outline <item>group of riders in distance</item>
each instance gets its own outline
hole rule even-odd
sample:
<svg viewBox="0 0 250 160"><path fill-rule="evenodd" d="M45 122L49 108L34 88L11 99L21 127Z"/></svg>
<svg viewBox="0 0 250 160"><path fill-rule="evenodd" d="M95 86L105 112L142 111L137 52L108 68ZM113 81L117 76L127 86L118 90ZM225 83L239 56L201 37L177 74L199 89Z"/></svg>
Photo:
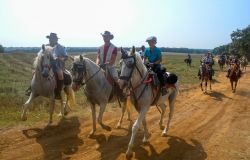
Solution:
<svg viewBox="0 0 250 160"><path fill-rule="evenodd" d="M161 113L160 128L163 129L162 136L166 135L169 128L170 122L173 115L174 105L175 100L178 94L179 88L177 76L173 73L166 72L166 68L162 67L162 54L159 48L156 47L157 39L155 36L148 37L146 41L149 47L142 46L138 54L133 46L130 52L120 48L122 54L120 64L120 71L117 71L115 66L118 53L118 48L110 41L115 37L110 31L104 31L101 35L104 42L102 46L98 48L96 63L81 55L73 57L67 54L65 47L58 43L58 37L56 33L52 33L45 37L49 39L49 44L43 45L36 58L34 64L35 70L32 77L31 86L25 91L29 98L24 105L21 120L27 120L26 111L35 97L42 96L50 98L50 114L48 126L52 124L52 116L54 111L55 99L61 100L61 116L65 116L67 106L75 104L74 91L78 91L83 86L84 92L91 107L93 124L93 128L89 135L94 135L96 128L96 112L95 105L100 105L99 115L97 119L102 128L109 130L108 126L104 125L102 121L103 113L107 104L115 100L118 100L120 107L123 102L122 115L117 127L120 127L127 102L128 96L139 114L132 128L132 134L126 154L129 158L132 154L132 147L134 143L135 137L141 123L144 128L144 135L143 142L147 141L150 136L145 119L145 115L150 106L156 106ZM201 60L201 64L198 73L198 75L201 80L201 87L203 91L202 81L211 81L214 74L213 66L214 62L212 54L209 51ZM237 56L229 57L223 54L219 57L219 64L227 64L229 68L227 76L233 81L237 81L241 74L240 67L240 62ZM167 105L165 104L168 99L170 109L168 122L163 126L163 118ZM65 62L69 59L73 60L71 72L65 69ZM191 56L190 53L185 61L190 67L192 62ZM64 103L61 91L64 90L67 99Z"/></svg>

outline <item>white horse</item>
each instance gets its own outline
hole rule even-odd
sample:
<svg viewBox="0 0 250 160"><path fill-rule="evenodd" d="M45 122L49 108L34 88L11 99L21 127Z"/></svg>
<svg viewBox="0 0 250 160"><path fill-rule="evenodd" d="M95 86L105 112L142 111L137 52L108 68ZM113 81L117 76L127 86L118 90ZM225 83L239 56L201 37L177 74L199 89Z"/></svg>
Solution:
<svg viewBox="0 0 250 160"><path fill-rule="evenodd" d="M162 113L161 111L160 127L162 128L163 117L165 113L166 107L166 100L169 100L169 104L170 110L169 115L169 119L162 133L162 136L166 136L174 111L174 105L177 94L178 96L179 85L178 87L177 77L174 78L174 84L169 85L167 95L162 96L160 92L158 98L153 90L152 84L144 83L147 78L149 73L142 60L139 54L135 53L135 48L133 47L131 52L128 54L121 48L123 63L122 61L121 73L120 77L119 82L120 87L123 88L127 86L130 90L131 98L132 102L136 108L139 113L138 117L134 124L133 124L131 137L126 154L127 158L132 158L132 147L133 147L136 134L142 122L144 129L144 135L143 142L147 142L151 134L149 134L145 117L147 112L152 105L156 105L161 107Z"/></svg>
<svg viewBox="0 0 250 160"><path fill-rule="evenodd" d="M34 99L39 96L50 98L50 111L49 109L50 115L48 125L48 126L52 124L52 118L54 110L55 102L55 98L54 91L56 84L56 78L54 72L53 74L52 64L53 58L52 53L53 49L52 47L43 45L41 50L39 52L34 62L35 72L32 79L31 84L31 93L28 100L26 102L23 107L21 118L23 121L27 120L27 116L26 114L27 110ZM64 92L66 93L67 97L67 101L65 102L61 99L61 111L60 115L64 117L64 113L69 101L69 105L74 105L75 103L75 98L74 93L72 89L72 83L64 86Z"/></svg>
<svg viewBox="0 0 250 160"><path fill-rule="evenodd" d="M110 84L110 83L107 79L105 73L103 69L95 63L89 59L81 55L79 56L71 57L74 62L73 63L72 73L73 77L73 87L74 91L79 91L80 87L84 85L84 92L87 98L87 102L90 104L92 113L93 126L92 130L89 135L89 137L93 136L95 134L96 128L96 110L95 106L97 103L100 107L98 119L98 123L100 124L102 128L107 130L111 130L112 129L108 126L104 125L102 121L103 115L104 112L107 104L113 102L117 99L119 101L116 95L116 93L114 93L114 86ZM122 106L122 115L117 125L117 128L120 128L125 110L127 105L126 100L125 101ZM130 112L128 109L128 120L130 120Z"/></svg>

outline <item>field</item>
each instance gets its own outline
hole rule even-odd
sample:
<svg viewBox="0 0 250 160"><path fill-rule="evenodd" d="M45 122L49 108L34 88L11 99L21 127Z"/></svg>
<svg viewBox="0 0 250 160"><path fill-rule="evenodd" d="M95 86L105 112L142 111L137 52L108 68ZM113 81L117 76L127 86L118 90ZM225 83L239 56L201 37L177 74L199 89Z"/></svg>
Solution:
<svg viewBox="0 0 250 160"><path fill-rule="evenodd" d="M197 73L199 65L200 55L194 55L192 67L187 69L186 65L183 60L187 55L164 53L163 63L167 68L168 71L176 73L178 75L181 86L180 94L177 99L173 120L167 137L160 137L161 131L158 125L160 115L156 108L152 106L147 116L148 127L152 136L148 144L142 144L142 131L139 131L134 148L134 159L139 159L143 160L147 159L178 160L202 160L206 159L217 160L236 160L241 159L245 160L250 159L249 141L250 131L250 110L249 106L250 102L250 77L249 66L240 81L236 93L232 93L230 88L229 81L225 76L226 72L218 71L218 64L214 67L216 71L215 79L213 83L212 90L205 94L201 92L198 83ZM25 122L20 121L20 112L23 104L27 98L24 94L25 90L29 85L32 74L32 61L35 55L31 54L0 54L0 118L0 159L89 159L93 160L98 159L110 160L117 159L125 159L125 154L128 142L131 134L130 129L131 123L125 120L122 129L115 129L121 111L116 103L109 105L104 115L104 123L111 127L113 131L105 131L98 126L95 138L87 138L88 133L91 131L91 121L90 110L81 91L76 94L77 100L77 106L73 108L71 113L64 119L59 118L54 113L54 125L50 128L45 127L48 121L47 104L42 101L44 99L38 99L28 113L28 120ZM135 120L137 113L134 111L131 118ZM95 55L86 55L93 60ZM70 61L66 66L70 69Z"/></svg>

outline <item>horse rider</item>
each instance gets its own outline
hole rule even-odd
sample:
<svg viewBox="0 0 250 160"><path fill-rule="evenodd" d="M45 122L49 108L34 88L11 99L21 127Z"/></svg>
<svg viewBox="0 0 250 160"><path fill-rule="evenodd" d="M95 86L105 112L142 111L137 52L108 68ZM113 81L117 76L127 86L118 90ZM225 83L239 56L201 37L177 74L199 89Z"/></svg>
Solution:
<svg viewBox="0 0 250 160"><path fill-rule="evenodd" d="M108 31L104 31L104 33L101 33L104 43L98 50L98 54L96 60L96 64L98 65L106 71L108 72L108 73L112 78L114 80L115 84L118 84L118 79L119 79L117 70L116 70L115 66L116 58L118 53L117 48L114 44L111 43L111 40L115 37ZM117 86L119 85L115 85L115 88L117 91L118 96L121 101L123 101L125 97L124 96L122 90Z"/></svg>
<svg viewBox="0 0 250 160"><path fill-rule="evenodd" d="M189 54L188 52L187 59L191 61L192 59L190 53Z"/></svg>
<svg viewBox="0 0 250 160"><path fill-rule="evenodd" d="M233 56L230 62L230 68L228 70L226 77L229 77L231 70L232 65L235 64L236 64L237 68L237 72L236 70L237 74L241 75L239 74L241 74L240 66L240 62L238 56L234 55L236 56Z"/></svg>
<svg viewBox="0 0 250 160"><path fill-rule="evenodd" d="M201 57L203 58L199 61L201 62L200 68L198 72L198 75L201 80L201 71L202 65L206 64L209 65L209 66L211 70L211 76L215 75L214 74L214 71L212 67L213 63L214 65L213 57L211 53L212 52L208 52L205 56L206 57Z"/></svg>
<svg viewBox="0 0 250 160"><path fill-rule="evenodd" d="M149 48L146 48L145 52L144 53L144 62L148 62L149 66L151 67L154 72L155 73L156 73L158 78L160 82L162 94L163 95L167 94L167 89L165 85L165 80L164 76L165 72L163 72L161 68L162 56L161 51L156 47L157 39L155 36L152 36L148 38L147 37L146 42L148 42Z"/></svg>
<svg viewBox="0 0 250 160"><path fill-rule="evenodd" d="M222 62L225 62L226 58L224 53L222 53L219 58Z"/></svg>
<svg viewBox="0 0 250 160"><path fill-rule="evenodd" d="M64 80L63 71L65 66L65 62L68 58L68 55L66 51L65 47L58 43L58 39L59 39L56 33L50 33L50 35L48 35L45 37L49 39L49 44L46 45L49 46L53 47L52 55L53 57L52 66L53 70L56 75L57 80L57 84L55 90L55 99L60 99L62 98L61 93L63 86ZM30 88L26 90L26 95L30 95L31 91L31 86Z"/></svg>
<svg viewBox="0 0 250 160"><path fill-rule="evenodd" d="M141 57L143 61L144 59L145 46L143 45L142 44L141 49L139 52L139 53Z"/></svg>

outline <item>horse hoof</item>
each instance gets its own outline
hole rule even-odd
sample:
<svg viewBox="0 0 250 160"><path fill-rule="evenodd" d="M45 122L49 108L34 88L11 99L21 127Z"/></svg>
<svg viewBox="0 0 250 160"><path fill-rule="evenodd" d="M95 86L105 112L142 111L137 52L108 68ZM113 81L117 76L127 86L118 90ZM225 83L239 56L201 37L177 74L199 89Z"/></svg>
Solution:
<svg viewBox="0 0 250 160"><path fill-rule="evenodd" d="M108 126L103 124L100 124L102 128L108 131L111 131L111 127Z"/></svg>
<svg viewBox="0 0 250 160"><path fill-rule="evenodd" d="M132 153L127 151L126 154L126 159L130 159L134 156L133 155Z"/></svg>
<svg viewBox="0 0 250 160"><path fill-rule="evenodd" d="M27 120L27 116L22 116L21 119L22 121L26 121Z"/></svg>
<svg viewBox="0 0 250 160"><path fill-rule="evenodd" d="M167 137L167 132L162 132L161 136L163 137Z"/></svg>
<svg viewBox="0 0 250 160"><path fill-rule="evenodd" d="M47 127L51 127L52 126L52 122L48 122Z"/></svg>
<svg viewBox="0 0 250 160"><path fill-rule="evenodd" d="M164 126L160 125L160 129L163 130L164 130Z"/></svg>
<svg viewBox="0 0 250 160"><path fill-rule="evenodd" d="M119 124L115 127L118 129L121 129L121 124Z"/></svg>
<svg viewBox="0 0 250 160"><path fill-rule="evenodd" d="M59 112L58 117L64 117L62 113L60 113Z"/></svg>

